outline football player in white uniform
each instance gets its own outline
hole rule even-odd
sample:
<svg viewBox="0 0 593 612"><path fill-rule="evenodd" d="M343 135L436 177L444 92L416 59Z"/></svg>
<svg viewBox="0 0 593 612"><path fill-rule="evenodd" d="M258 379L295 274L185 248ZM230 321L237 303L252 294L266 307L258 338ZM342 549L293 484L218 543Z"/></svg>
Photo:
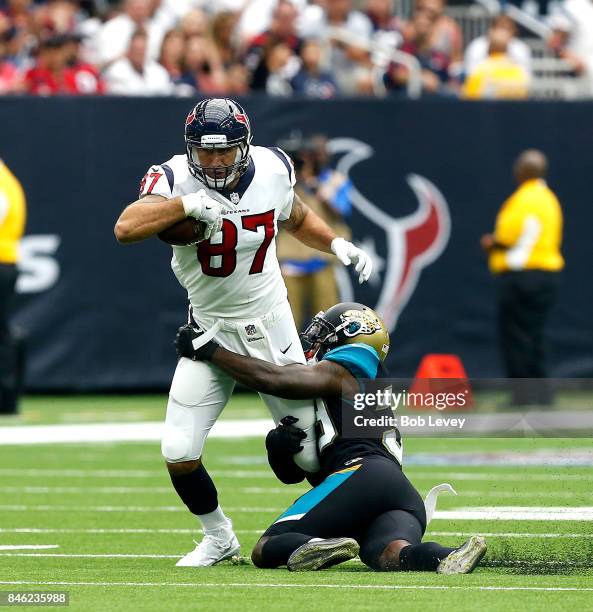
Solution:
<svg viewBox="0 0 593 612"><path fill-rule="evenodd" d="M295 178L291 161L281 149L252 146L249 119L241 106L230 99L213 98L200 101L187 116L185 128L186 153L149 169L141 183L140 198L125 208L115 226L115 237L122 243L137 242L156 235L173 245L172 269L189 296L191 318L204 330L200 345L212 338L229 350L282 365L305 362L276 255L274 238L280 223L304 244L336 255L344 265L354 264L360 283L369 278L373 262L361 249L339 237L293 193ZM219 507L216 488L201 461L203 446L208 433L231 396L235 381L209 362L181 358L171 384L161 449L175 490L202 525L205 538L176 565L181 566L209 566L240 552L231 522ZM302 452L295 456L301 468L312 473L318 469L315 436L315 410L311 401L291 401L261 394L276 423L288 414L299 419L298 424L307 434Z"/></svg>

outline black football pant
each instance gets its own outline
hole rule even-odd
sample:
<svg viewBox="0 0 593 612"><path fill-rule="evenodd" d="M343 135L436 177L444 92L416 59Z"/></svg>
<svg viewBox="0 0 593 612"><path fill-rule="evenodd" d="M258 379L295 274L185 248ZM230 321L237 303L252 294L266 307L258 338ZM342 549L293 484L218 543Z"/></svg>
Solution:
<svg viewBox="0 0 593 612"><path fill-rule="evenodd" d="M321 484L302 496L268 528L262 537L276 536L282 534L299 534L305 536L324 538L347 537L355 539L360 544L360 559L372 569L379 569L379 558L390 541L405 540L413 544L420 544L426 525L426 516L423 500L396 462L380 456L365 456L358 462L327 477ZM265 543L262 552L267 568L276 564L267 564ZM284 559L278 564L286 563Z"/></svg>
<svg viewBox="0 0 593 612"><path fill-rule="evenodd" d="M12 414L17 412L17 404L19 373L17 343L11 331L9 324L9 319L12 301L14 294L17 275L16 266L9 264L0 264L0 414Z"/></svg>
<svg viewBox="0 0 593 612"><path fill-rule="evenodd" d="M543 379L547 377L544 346L544 328L549 312L556 300L559 273L534 270L501 273L498 280L498 329L500 346L507 377L511 379ZM513 396L512 400L515 405L534 404L549 404L552 400L552 395L549 385L544 381L516 381L512 382Z"/></svg>

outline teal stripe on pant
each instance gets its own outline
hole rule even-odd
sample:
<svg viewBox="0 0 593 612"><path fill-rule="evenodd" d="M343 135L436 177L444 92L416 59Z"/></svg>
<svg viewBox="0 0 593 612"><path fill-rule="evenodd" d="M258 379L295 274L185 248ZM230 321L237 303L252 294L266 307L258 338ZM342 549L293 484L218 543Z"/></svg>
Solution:
<svg viewBox="0 0 593 612"><path fill-rule="evenodd" d="M319 485L302 496L277 519L275 523L288 520L296 520L308 512L323 500L332 492L355 473L358 469L348 470L349 471L338 472L331 474Z"/></svg>

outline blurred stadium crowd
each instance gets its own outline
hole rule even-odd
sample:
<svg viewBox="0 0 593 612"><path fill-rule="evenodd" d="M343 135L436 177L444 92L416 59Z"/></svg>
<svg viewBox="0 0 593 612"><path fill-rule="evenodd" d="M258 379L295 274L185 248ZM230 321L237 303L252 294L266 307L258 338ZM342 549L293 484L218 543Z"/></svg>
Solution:
<svg viewBox="0 0 593 612"><path fill-rule="evenodd" d="M458 21L446 9L445 0L414 0L405 19L391 0L153 0L0 0L0 95L18 94L47 95L65 94L168 95L224 94L235 97L255 91L283 97L294 95L327 99L341 95L404 95L410 92L410 80L415 78L417 91L427 94L476 98L527 98L532 92L532 48L522 39L526 29L517 26L517 19L491 9L486 31L470 40ZM564 0L548 14L531 17L542 40L548 62L559 60L563 77L589 81L593 71L593 0ZM540 2L539 11L548 11L547 2ZM584 96L593 94L588 84Z"/></svg>

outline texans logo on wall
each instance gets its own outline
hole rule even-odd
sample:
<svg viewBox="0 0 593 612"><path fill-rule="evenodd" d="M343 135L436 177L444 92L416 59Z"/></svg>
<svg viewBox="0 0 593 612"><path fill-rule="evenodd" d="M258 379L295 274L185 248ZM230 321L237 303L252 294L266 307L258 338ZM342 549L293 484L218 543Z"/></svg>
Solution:
<svg viewBox="0 0 593 612"><path fill-rule="evenodd" d="M383 318L390 331L394 329L399 316L415 290L423 269L433 263L444 251L450 237L450 216L446 200L436 186L424 177L412 173L405 178L419 203L415 212L401 217L394 217L368 199L357 188L351 174L353 167L375 155L373 148L364 142L349 138L335 138L328 142L329 151L336 157L336 169L352 180L351 198L354 209L369 221L383 229L385 233L384 258L377 250L377 246L372 238L364 238L357 243L374 258L374 271L370 280L371 286L380 287L374 308ZM343 268L338 267L338 276L342 298L347 301L354 299L354 291L350 278Z"/></svg>

